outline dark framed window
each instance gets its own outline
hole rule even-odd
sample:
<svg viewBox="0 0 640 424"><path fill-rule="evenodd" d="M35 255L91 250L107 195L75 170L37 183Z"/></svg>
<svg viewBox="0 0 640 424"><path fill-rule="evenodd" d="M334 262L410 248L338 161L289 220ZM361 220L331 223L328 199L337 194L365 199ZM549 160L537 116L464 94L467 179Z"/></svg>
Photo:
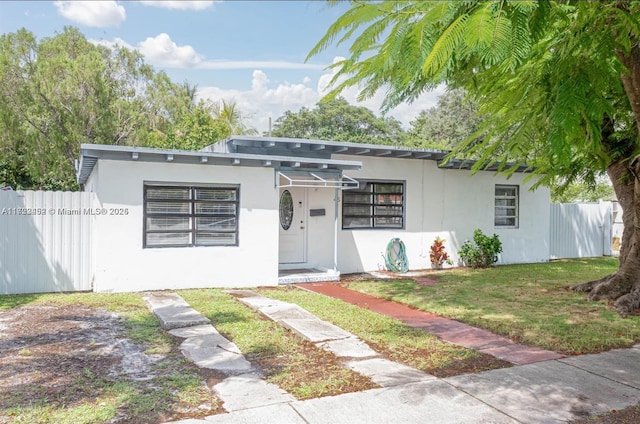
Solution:
<svg viewBox="0 0 640 424"><path fill-rule="evenodd" d="M495 185L495 216L494 223L496 227L504 227L517 228L519 224L519 212L518 208L519 204L519 186L515 185Z"/></svg>
<svg viewBox="0 0 640 424"><path fill-rule="evenodd" d="M404 182L379 181L361 181L358 189L343 190L342 215L342 229L404 229L404 192L405 186Z"/></svg>
<svg viewBox="0 0 640 424"><path fill-rule="evenodd" d="M144 185L144 247L178 247L201 246L238 246L239 186L202 187L194 186Z"/></svg>

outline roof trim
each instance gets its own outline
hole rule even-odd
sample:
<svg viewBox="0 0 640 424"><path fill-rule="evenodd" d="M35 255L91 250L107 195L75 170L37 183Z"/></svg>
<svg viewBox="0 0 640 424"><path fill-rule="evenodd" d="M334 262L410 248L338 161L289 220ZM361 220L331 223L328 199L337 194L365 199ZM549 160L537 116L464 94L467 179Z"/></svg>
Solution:
<svg viewBox="0 0 640 424"><path fill-rule="evenodd" d="M245 151L249 149L256 151L289 151L295 155L301 155L309 152L313 155L323 154L328 155L339 154L344 155L367 156L390 158L421 159L428 158L435 160L441 160L451 152L445 150L412 148L398 145L387 145L363 143L345 142L326 140L291 138L252 136L233 136L202 149L202 151L223 151L231 153L241 150Z"/></svg>
<svg viewBox="0 0 640 424"><path fill-rule="evenodd" d="M318 170L359 170L362 166L362 162L343 160L289 156L261 155L242 153L218 153L214 152L162 149L139 147L89 144L81 144L80 159L76 169L78 183L85 184L99 159L108 160L151 162L161 163L166 162L203 165L242 166L279 168L292 168Z"/></svg>
<svg viewBox="0 0 640 424"><path fill-rule="evenodd" d="M294 156L320 157L329 158L336 154L360 157L366 156L383 158L428 160L435 161L440 169L456 169L469 170L478 162L474 160L453 158L445 161L451 151L434 149L414 148L405 146L331 141L327 140L237 135L226 139L204 148L203 151L211 151L232 153L237 152L266 155L283 153ZM517 166L515 172L530 172L534 169L529 166L512 163L501 163L500 165L492 164L481 170L490 171L497 171Z"/></svg>

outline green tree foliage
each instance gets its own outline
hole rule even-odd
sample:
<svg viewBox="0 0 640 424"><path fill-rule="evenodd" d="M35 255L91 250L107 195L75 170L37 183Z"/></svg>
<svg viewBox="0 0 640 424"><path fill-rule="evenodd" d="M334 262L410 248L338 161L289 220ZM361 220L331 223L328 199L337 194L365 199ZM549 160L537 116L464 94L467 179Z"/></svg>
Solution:
<svg viewBox="0 0 640 424"><path fill-rule="evenodd" d="M304 107L297 112L288 111L275 120L272 135L276 137L287 137L342 141L347 142L385 144L405 144L407 136L397 119L376 117L372 111L366 108L351 105L345 100L341 98L325 102L319 102L312 110Z"/></svg>
<svg viewBox="0 0 640 424"><path fill-rule="evenodd" d="M460 88L448 90L439 97L437 106L421 111L415 120L411 122L409 132L417 148L421 147L451 150L455 149L465 141L473 134L477 132L482 119L478 113L478 105L473 99L469 99L466 90Z"/></svg>
<svg viewBox="0 0 640 424"><path fill-rule="evenodd" d="M212 107L203 101L200 102L181 117L181 120L171 127L168 133L148 138L146 146L151 147L170 149L193 150L199 150L207 146L230 136L231 132L228 122L212 117Z"/></svg>
<svg viewBox="0 0 640 424"><path fill-rule="evenodd" d="M601 200L615 200L615 194L612 186L609 182L598 179L594 186L583 181L579 181L564 185L553 185L551 188L551 201L555 203L590 202L597 202Z"/></svg>
<svg viewBox="0 0 640 424"><path fill-rule="evenodd" d="M174 120L182 116L190 106L186 88L172 83L164 73L158 73L145 64L140 54L123 48L110 49L92 44L75 28L67 28L55 36L37 41L33 34L23 29L16 32L0 36L0 152L3 158L1 165L3 180L20 188L77 189L74 165L81 143L142 145L152 133L166 131Z"/></svg>
<svg viewBox="0 0 640 424"><path fill-rule="evenodd" d="M547 1L502 1L433 2L413 1L352 2L352 7L340 16L309 54L315 55L333 43L351 42L348 58L334 65L336 69L330 99L348 87L360 86L360 98L370 97L380 89L386 90L384 109L415 98L442 83L467 89L480 105L479 113L485 117L477 134L484 135L480 144L471 137L458 150L478 158L474 170L496 163L506 174L515 170L508 162L532 164L541 184L550 184L555 180L594 182L606 169L623 210L624 230L619 272L603 279L578 286L577 290L590 291L589 299L613 299L616 310L625 315L640 307L640 233L632 223L640 218L640 160L633 160L639 152L640 108L640 1L591 2Z"/></svg>
<svg viewBox="0 0 640 424"><path fill-rule="evenodd" d="M418 147L452 150L459 154L459 147L468 143L469 137L476 137L479 129L483 121L479 113L479 104L468 96L467 90L460 88L447 90L438 100L437 106L421 111L417 118L410 123L411 127L409 131L412 141L412 145ZM602 180L601 175L596 174L593 181L587 182L579 178L570 180L561 178L556 178L550 182L551 200L556 203L585 202L594 202L600 200L610 200L616 198L610 183Z"/></svg>

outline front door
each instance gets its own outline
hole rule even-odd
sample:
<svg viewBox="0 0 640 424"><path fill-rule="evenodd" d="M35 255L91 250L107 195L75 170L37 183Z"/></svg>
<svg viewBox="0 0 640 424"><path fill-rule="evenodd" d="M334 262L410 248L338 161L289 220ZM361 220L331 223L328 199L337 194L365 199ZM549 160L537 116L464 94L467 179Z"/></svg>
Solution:
<svg viewBox="0 0 640 424"><path fill-rule="evenodd" d="M306 192L305 188L297 187L288 187L280 190L279 215L279 262L284 264L299 263L306 262Z"/></svg>

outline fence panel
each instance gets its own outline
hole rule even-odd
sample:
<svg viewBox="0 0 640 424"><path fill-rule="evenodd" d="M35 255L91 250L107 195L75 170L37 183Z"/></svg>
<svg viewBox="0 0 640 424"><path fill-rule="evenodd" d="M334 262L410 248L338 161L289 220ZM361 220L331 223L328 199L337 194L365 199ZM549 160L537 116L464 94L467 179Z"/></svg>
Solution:
<svg viewBox="0 0 640 424"><path fill-rule="evenodd" d="M36 293L70 291L90 291L93 274L92 221L91 209L94 203L94 194L81 192L25 191L0 191L0 294Z"/></svg>
<svg viewBox="0 0 640 424"><path fill-rule="evenodd" d="M551 204L550 229L550 259L608 256L612 254L612 206L610 202L600 203L581 203Z"/></svg>

